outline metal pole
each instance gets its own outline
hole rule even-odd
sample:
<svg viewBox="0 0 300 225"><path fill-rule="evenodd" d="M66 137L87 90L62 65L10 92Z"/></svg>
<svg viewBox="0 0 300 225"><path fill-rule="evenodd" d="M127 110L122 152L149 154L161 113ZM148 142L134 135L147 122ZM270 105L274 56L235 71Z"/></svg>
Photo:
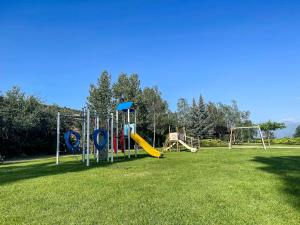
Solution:
<svg viewBox="0 0 300 225"><path fill-rule="evenodd" d="M134 128L134 133L137 133L137 114L135 109L134 114L134 125L135 123ZM138 145L135 143L134 147L135 145L135 157L137 158Z"/></svg>
<svg viewBox="0 0 300 225"><path fill-rule="evenodd" d="M130 109L128 109L127 113L128 119L127 117L128 122L127 120L128 124L128 157L130 160L130 132L131 134L130 127Z"/></svg>
<svg viewBox="0 0 300 225"><path fill-rule="evenodd" d="M59 159L60 143L60 112L58 112L57 115L57 139L56 154L56 165L60 164L59 163Z"/></svg>
<svg viewBox="0 0 300 225"><path fill-rule="evenodd" d="M135 125L134 129L134 133L137 133L137 114L135 109L134 116L134 121Z"/></svg>
<svg viewBox="0 0 300 225"><path fill-rule="evenodd" d="M94 111L94 115L93 122L94 120L93 126L94 124L93 129L93 133L96 129L97 123L97 118L96 111ZM97 155L97 150L95 145L93 141L93 151L94 159L96 159Z"/></svg>
<svg viewBox="0 0 300 225"><path fill-rule="evenodd" d="M86 135L87 143L87 166L91 165L90 164L90 154L89 156L90 152L90 111L87 107L87 137Z"/></svg>
<svg viewBox="0 0 300 225"><path fill-rule="evenodd" d="M112 112L111 115L111 125L110 129L111 135L111 150L110 148L111 156L111 161L113 164L114 158L114 153L113 138L113 126L114 118L113 120L114 116ZM109 144L108 145L109 147Z"/></svg>
<svg viewBox="0 0 300 225"><path fill-rule="evenodd" d="M82 146L82 161L84 164L85 160L85 152L86 148L85 150L86 140L86 110L87 109L83 108L83 129L82 127L83 131Z"/></svg>
<svg viewBox="0 0 300 225"><path fill-rule="evenodd" d="M123 141L124 139L124 160L126 156L126 152L125 139L125 131L126 117L125 119L126 116L124 112L122 114L123 123L121 129L122 127L122 131L124 135Z"/></svg>
<svg viewBox="0 0 300 225"><path fill-rule="evenodd" d="M107 153L107 160L109 163L109 159L110 155L109 157L110 151L110 116L108 115L106 127L107 127L107 145L106 149Z"/></svg>
<svg viewBox="0 0 300 225"><path fill-rule="evenodd" d="M99 127L99 117L97 114L96 121L96 128L98 131ZM97 156L96 154L97 163L99 163L99 151L97 148ZM99 134L97 137L97 143L99 143Z"/></svg>

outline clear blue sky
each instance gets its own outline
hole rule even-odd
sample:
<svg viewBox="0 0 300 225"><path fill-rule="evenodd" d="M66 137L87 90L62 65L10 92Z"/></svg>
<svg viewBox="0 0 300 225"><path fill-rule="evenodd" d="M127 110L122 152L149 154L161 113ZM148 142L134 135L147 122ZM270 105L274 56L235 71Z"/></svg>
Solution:
<svg viewBox="0 0 300 225"><path fill-rule="evenodd" d="M85 103L90 83L95 82L100 72L106 69L112 73L114 81L120 72L139 73L143 86L157 85L174 111L178 97L185 97L190 100L193 96L198 97L202 93L208 101L229 103L233 99L237 100L241 108L250 110L255 121L270 119L278 120L287 119L300 121L300 1L278 1L274 0L244 1L195 1L158 0L146 1L49 1L6 1L0 0L0 89L3 93L13 85L19 85L28 93L38 95L47 102L77 108L82 107Z"/></svg>

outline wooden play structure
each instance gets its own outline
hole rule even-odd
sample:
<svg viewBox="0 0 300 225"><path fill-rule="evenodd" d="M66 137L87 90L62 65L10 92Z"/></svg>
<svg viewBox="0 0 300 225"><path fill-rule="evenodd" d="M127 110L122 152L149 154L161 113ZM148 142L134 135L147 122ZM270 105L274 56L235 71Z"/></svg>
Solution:
<svg viewBox="0 0 300 225"><path fill-rule="evenodd" d="M170 128L169 129L169 133L165 143L165 146L164 151L170 151L174 150L179 152L180 151L184 148L185 149L187 149L192 152L197 152L200 147L200 139L198 138L191 137L186 135L186 130L184 127L180 129L178 128L176 128L176 132L171 133Z"/></svg>

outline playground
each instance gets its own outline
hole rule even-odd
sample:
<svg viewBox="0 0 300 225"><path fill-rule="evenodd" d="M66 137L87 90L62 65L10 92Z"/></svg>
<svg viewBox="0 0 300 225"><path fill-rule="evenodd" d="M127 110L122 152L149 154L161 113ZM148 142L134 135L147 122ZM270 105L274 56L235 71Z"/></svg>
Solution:
<svg viewBox="0 0 300 225"><path fill-rule="evenodd" d="M35 157L31 159L6 160L0 168L0 214L0 224L119 224L286 224L298 224L300 217L300 181L299 177L300 153L300 146L266 146L260 126L242 127L232 127L226 147L212 147L208 148L201 146L201 140L188 135L184 127L169 127L164 146L157 149L138 134L143 130L137 130L137 111L133 102L120 102L101 127L97 111L91 112L89 108L83 108L80 114L66 114L57 112L56 127L56 156ZM69 127L62 127L63 121L68 118L77 121L77 126ZM250 144L250 136L254 137L254 143Z"/></svg>
<svg viewBox="0 0 300 225"><path fill-rule="evenodd" d="M143 134L143 126L137 128L140 122L137 117L138 107L131 101L120 101L104 121L100 121L98 112L87 107L76 113L57 112L56 123L56 155L37 157L27 160L21 157L4 161L0 168L0 214L0 224L39 224L193 224L298 224L300 217L300 181L299 177L300 153L299 145L289 146L280 145L276 146L266 145L260 125L233 127L228 132L228 141L217 142L227 147L201 147L201 139L191 136L184 127L176 127L169 125L168 133L166 132L164 145L158 148ZM65 120L75 121L71 126L66 126Z"/></svg>
<svg viewBox="0 0 300 225"><path fill-rule="evenodd" d="M134 157L137 158L139 146L151 156L157 158L162 157L162 153L152 146L137 133L137 121L136 110L133 102L121 102L116 107L115 113L111 113L107 118L106 124L105 128L99 128L100 123L98 114L95 110L93 117L89 108L83 108L82 113L78 115L63 115L59 112L57 113L56 140L56 164L58 167L60 163L61 147L61 119L68 117L81 120L81 131L78 132L70 129L63 133L65 149L69 151L74 155L81 153L83 163L86 163L86 166L89 167L92 156L96 162L105 161L113 163L115 157L119 160L119 154L122 153L124 159L126 158L131 159L131 140L135 141L134 148ZM131 114L134 114L134 123L130 123ZM78 127L75 129L79 130L80 128Z"/></svg>
<svg viewBox="0 0 300 225"><path fill-rule="evenodd" d="M202 225L300 225L300 78L299 49L300 1L93 1L0 1L1 42L0 48L0 225Z"/></svg>
<svg viewBox="0 0 300 225"><path fill-rule="evenodd" d="M173 152L167 153L166 157L159 159L151 158L145 151L139 151L137 158L128 159L121 156L114 163L106 162L99 164L92 159L89 167L70 156L61 157L59 166L54 165L55 157L15 162L8 162L0 167L0 196L1 200L0 209L0 224L130 224L281 224L299 224L300 212L300 179L299 174L300 150L281 147L265 151L258 149L235 149L230 151L226 148L202 148L201 153Z"/></svg>

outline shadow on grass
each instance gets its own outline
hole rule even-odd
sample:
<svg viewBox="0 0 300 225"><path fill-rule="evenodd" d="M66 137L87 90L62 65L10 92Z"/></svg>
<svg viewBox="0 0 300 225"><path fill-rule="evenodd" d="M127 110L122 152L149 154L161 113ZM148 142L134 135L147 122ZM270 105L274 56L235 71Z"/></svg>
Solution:
<svg viewBox="0 0 300 225"><path fill-rule="evenodd" d="M265 164L266 166L259 168L263 171L278 175L282 180L284 182L285 186L283 190L286 193L290 195L296 200L292 202L293 206L299 209L300 207L300 156L286 156L282 157L254 157L253 161Z"/></svg>
<svg viewBox="0 0 300 225"><path fill-rule="evenodd" d="M23 163L14 163L4 164L4 166L0 166L0 186L10 183L18 182L18 181L30 179L47 176L56 175L67 173L71 173L85 171L96 168L103 167L107 167L117 163L117 164L125 162L133 161L141 159L147 157L151 157L146 154L139 154L137 158L131 156L131 159L125 158L123 156L119 156L118 159L114 159L114 164L106 161L102 161L98 163L91 159L90 166L88 167L79 160L75 160L65 162L61 162L59 166L56 166L54 161L49 162L49 159L47 162L41 161L27 161L28 165Z"/></svg>

